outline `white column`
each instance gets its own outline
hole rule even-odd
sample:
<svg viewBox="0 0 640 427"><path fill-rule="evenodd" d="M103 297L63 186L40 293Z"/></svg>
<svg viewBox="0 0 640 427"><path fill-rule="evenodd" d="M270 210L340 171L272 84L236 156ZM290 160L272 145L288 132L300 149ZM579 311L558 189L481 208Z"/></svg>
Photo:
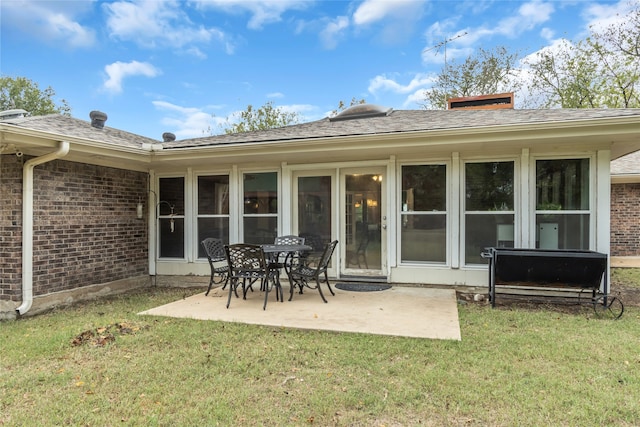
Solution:
<svg viewBox="0 0 640 427"><path fill-rule="evenodd" d="M463 246L461 241L463 237L461 233L462 224L464 220L464 212L461 211L462 199L464 196L461 177L462 175L460 158L458 152L453 152L451 160L450 182L449 191L449 213L448 224L450 236L450 250L449 254L451 262L451 268L456 269L460 268L460 261L462 257L460 251Z"/></svg>
<svg viewBox="0 0 640 427"><path fill-rule="evenodd" d="M530 161L530 153L529 148L523 148L521 155L519 179L520 179L520 186L519 205L516 209L515 226L516 226L515 247L531 248L535 247L535 231L533 234L533 240L531 232L535 229L535 180L532 184L530 181L531 176L530 171L531 166ZM531 193L533 187L534 191Z"/></svg>

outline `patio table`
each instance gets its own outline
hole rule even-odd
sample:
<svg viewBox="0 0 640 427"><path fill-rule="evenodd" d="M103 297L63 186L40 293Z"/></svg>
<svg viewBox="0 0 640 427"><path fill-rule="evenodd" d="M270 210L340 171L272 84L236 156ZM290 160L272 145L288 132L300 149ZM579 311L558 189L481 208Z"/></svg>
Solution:
<svg viewBox="0 0 640 427"><path fill-rule="evenodd" d="M276 259L283 254L285 257L283 264L290 286L294 286L291 280L290 274L293 258L296 254L314 251L313 247L305 244L263 244L262 246L265 255L269 254L271 259Z"/></svg>

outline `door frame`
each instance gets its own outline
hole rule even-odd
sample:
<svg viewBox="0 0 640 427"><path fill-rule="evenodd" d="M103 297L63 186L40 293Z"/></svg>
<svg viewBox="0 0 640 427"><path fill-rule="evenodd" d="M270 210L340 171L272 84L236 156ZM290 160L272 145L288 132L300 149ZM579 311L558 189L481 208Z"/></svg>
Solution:
<svg viewBox="0 0 640 427"><path fill-rule="evenodd" d="M356 279L366 279L387 280L388 276L388 258L387 247L388 231L392 225L388 207L389 203L387 196L388 192L389 178L387 165L381 164L374 165L339 168L338 191L339 220L337 223L339 239L343 244L339 245L340 260L339 269L339 273L340 277ZM380 216L379 238L380 244L380 269L375 269L347 268L347 261L348 249L347 240L347 201L346 176L357 174L377 175L381 177L380 202L379 200Z"/></svg>

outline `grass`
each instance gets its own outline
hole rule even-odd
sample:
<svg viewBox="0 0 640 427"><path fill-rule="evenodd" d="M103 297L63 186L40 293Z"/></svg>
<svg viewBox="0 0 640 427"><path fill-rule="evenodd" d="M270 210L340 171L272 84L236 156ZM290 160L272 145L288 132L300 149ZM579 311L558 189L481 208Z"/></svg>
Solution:
<svg viewBox="0 0 640 427"><path fill-rule="evenodd" d="M310 425L360 426L451 425L533 426L546 425L588 426L640 424L640 308L628 307L620 321L597 319L589 311L570 313L543 307L533 310L517 307L496 309L473 304L459 305L462 342L317 331L308 331L219 322L140 316L136 313L202 290L153 288L91 302L0 325L0 425L15 426L49 425L123 426Z"/></svg>

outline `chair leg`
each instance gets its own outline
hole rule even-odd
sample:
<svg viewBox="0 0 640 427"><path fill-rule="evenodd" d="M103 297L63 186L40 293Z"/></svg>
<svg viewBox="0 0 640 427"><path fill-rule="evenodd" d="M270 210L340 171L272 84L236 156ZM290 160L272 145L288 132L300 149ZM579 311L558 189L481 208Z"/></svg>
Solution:
<svg viewBox="0 0 640 427"><path fill-rule="evenodd" d="M235 293L237 298L238 296L237 292L237 288L238 282L237 284L237 279L231 279L230 282L229 286L229 290L228 301L226 307L228 309L230 304L232 293L236 292Z"/></svg>
<svg viewBox="0 0 640 427"><path fill-rule="evenodd" d="M325 278L325 281L331 294L331 295L335 296L335 294L333 290L330 285L327 272L325 270L324 274Z"/></svg>
<svg viewBox="0 0 640 427"><path fill-rule="evenodd" d="M267 305L269 289L268 278L261 280L261 289L264 288L265 296L264 304L263 306L263 310L266 310L266 305Z"/></svg>
<svg viewBox="0 0 640 427"><path fill-rule="evenodd" d="M205 296L209 296L208 295L214 284L223 283L224 281L224 283L221 289L225 290L229 282L229 275L224 273L221 277L220 282L216 282L215 279L214 275L212 272L210 279L210 280L207 291L206 290Z"/></svg>
<svg viewBox="0 0 640 427"><path fill-rule="evenodd" d="M324 302L327 303L327 301L323 294L322 289L321 291L321 286L319 278L319 276L316 276L316 281L318 290L321 297Z"/></svg>
<svg viewBox="0 0 640 427"><path fill-rule="evenodd" d="M210 279L210 280L207 291L206 290L205 296L209 296L208 295L212 287L214 278L212 273Z"/></svg>
<svg viewBox="0 0 640 427"><path fill-rule="evenodd" d="M249 285L247 285L247 279L245 278L243 278L242 285L243 295L243 299L246 300L246 297L247 291L250 287L253 292L252 286L253 282L253 281L249 279Z"/></svg>
<svg viewBox="0 0 640 427"><path fill-rule="evenodd" d="M296 287L295 281L289 276L290 291L290 295L288 301L291 301L293 296L294 290L295 285Z"/></svg>

